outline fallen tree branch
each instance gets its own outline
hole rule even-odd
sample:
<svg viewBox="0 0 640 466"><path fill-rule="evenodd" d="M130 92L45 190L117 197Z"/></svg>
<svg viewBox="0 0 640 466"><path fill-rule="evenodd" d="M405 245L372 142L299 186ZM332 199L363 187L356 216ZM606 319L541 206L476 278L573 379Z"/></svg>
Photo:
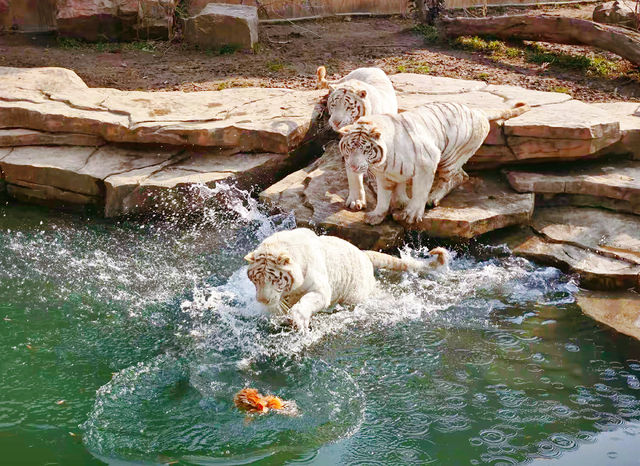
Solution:
<svg viewBox="0 0 640 466"><path fill-rule="evenodd" d="M440 18L439 27L441 34L447 37L452 37L474 35L490 35L505 39L515 39L550 42L572 45L587 45L610 51L617 54L640 67L640 33L616 26L601 24L586 20L559 16L543 15L517 15L511 16L487 17L483 18L449 17Z"/></svg>

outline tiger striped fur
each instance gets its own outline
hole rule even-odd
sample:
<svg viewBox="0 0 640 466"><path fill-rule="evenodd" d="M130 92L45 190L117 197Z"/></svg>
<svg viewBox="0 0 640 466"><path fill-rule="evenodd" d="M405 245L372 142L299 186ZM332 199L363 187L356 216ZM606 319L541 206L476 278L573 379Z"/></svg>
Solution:
<svg viewBox="0 0 640 466"><path fill-rule="evenodd" d="M464 182L469 177L462 168L467 161L480 147L489 133L491 120L513 118L531 109L527 104L519 102L507 110L488 113L457 103L432 103L408 112L393 115L376 115L358 120L355 124L344 127L339 130L342 136L339 147L348 169L357 174L363 174L369 170L375 175L377 188L377 207L364 217L369 224L380 224L385 218L392 204L397 208L393 215L394 219L411 223L420 222L428 204L436 206L450 191ZM410 199L407 194L407 184L410 180L412 186ZM359 199L362 206L367 205L364 195Z"/></svg>
<svg viewBox="0 0 640 466"><path fill-rule="evenodd" d="M375 290L374 268L416 272L448 268L449 254L445 248L435 248L429 252L429 261L420 261L409 258L399 258L374 251L362 251L344 240L331 236L318 236L310 229L299 228L276 233L266 239L252 252L244 257L249 263L247 274L256 287L256 299L265 305L270 312L287 314L299 330L307 330L312 314L337 304L354 305L364 301Z"/></svg>
<svg viewBox="0 0 640 466"><path fill-rule="evenodd" d="M389 77L380 68L358 68L340 80L330 83L326 78L326 70L324 66L317 68L318 87L331 90L327 101L327 107L329 114L329 126L337 132L341 127L354 123L360 117L377 114L397 114L398 106L395 91ZM364 207L360 200L364 195L364 188L363 175L351 172L347 166L347 171L349 186L349 194L346 205L353 209L360 209Z"/></svg>

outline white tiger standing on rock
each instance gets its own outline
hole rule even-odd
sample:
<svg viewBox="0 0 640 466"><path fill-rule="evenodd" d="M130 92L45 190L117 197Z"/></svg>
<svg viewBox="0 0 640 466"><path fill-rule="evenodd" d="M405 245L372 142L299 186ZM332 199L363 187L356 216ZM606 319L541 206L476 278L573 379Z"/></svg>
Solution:
<svg viewBox="0 0 640 466"><path fill-rule="evenodd" d="M330 89L327 104L327 108L330 116L329 121L329 126L336 131L345 126L356 122L360 117L378 114L398 114L398 105L395 91L389 78L381 68L358 68L339 80L331 83L326 80L326 70L323 65L317 69L318 87ZM349 195L347 201L347 207L354 209L360 209L364 207L361 200L364 196L364 182L362 173L355 173L346 166L349 188Z"/></svg>
<svg viewBox="0 0 640 466"><path fill-rule="evenodd" d="M318 236L311 230L304 228L275 233L263 241L256 249L244 257L249 263L247 275L256 287L256 299L274 313L282 312L288 315L299 330L308 329L312 314L337 304L353 305L363 302L375 290L374 268L416 272L448 268L449 254L445 248L435 248L429 252L430 259L424 262L413 259L402 259L374 251L363 251L344 240L331 236Z"/></svg>
<svg viewBox="0 0 640 466"><path fill-rule="evenodd" d="M343 127L339 131L342 136L339 146L348 169L357 174L364 174L369 170L375 175L377 188L377 204L374 210L366 214L365 221L373 225L381 223L387 215L392 204L398 209L393 214L394 219L414 223L421 221L427 205L437 206L446 195L469 178L462 167L482 145L490 130L490 121L515 117L531 109L526 103L519 102L508 110L487 112L456 103L434 103L395 115L375 115L359 119L355 124ZM367 202L363 191L357 203L347 202L347 207L356 210L363 209ZM411 198L407 194L407 185L411 181Z"/></svg>

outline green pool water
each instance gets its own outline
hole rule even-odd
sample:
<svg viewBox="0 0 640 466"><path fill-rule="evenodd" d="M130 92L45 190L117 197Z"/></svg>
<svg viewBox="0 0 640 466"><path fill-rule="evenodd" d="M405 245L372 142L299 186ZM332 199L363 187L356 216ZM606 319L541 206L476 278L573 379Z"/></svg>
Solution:
<svg viewBox="0 0 640 466"><path fill-rule="evenodd" d="M355 309L339 309L314 317L310 334L301 335L269 321L255 302L242 256L272 231L295 226L289 216L266 217L241 193L230 193L227 209L205 209L199 221L111 221L14 204L0 206L0 464L139 464L148 463L209 464L496 464L556 462L562 464L636 464L640 416L640 345L585 318L574 303L575 281L558 271L514 257L503 247L475 247L472 252L459 251L449 272L433 277L380 274L380 292ZM247 419L233 407L233 394L246 385L296 402L300 413L296 418L272 414ZM418 247L403 253L420 256Z"/></svg>

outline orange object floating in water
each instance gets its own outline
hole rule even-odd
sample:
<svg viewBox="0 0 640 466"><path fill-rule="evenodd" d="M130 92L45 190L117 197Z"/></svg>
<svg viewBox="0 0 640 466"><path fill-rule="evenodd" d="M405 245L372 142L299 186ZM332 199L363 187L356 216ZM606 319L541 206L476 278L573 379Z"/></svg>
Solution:
<svg viewBox="0 0 640 466"><path fill-rule="evenodd" d="M251 388L246 388L239 391L234 398L234 402L237 408L252 413L267 413L270 409L277 410L281 410L287 407L287 403L278 397L269 395L270 396L264 396L259 393L258 390Z"/></svg>

